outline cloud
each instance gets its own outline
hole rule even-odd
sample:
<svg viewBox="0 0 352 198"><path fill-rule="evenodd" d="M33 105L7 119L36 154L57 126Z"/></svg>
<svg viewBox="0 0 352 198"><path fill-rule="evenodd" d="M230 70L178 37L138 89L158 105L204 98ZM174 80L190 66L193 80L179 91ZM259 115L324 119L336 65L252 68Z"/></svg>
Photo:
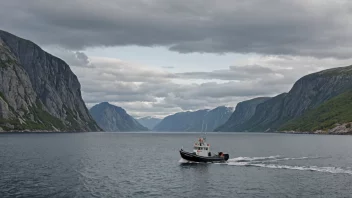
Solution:
<svg viewBox="0 0 352 198"><path fill-rule="evenodd" d="M239 66L229 66L228 69L200 72L172 73L157 69L157 67L150 67L142 64L129 62L117 59L97 57L88 57L95 66L95 68L85 67L71 67L78 77L82 85L82 94L85 101L90 106L103 101L108 101L124 108L133 115L138 116L154 116L163 117L170 114L182 111L212 108L223 105L234 107L239 102L256 97L267 96L274 96L281 93L289 91L295 81L306 74L333 67L348 65L352 59L343 60L307 58L303 57L281 56L259 56L249 58L242 62L238 62ZM200 82L192 83L188 80L203 80ZM259 63L254 66L253 62ZM186 83L179 83L183 81Z"/></svg>
<svg viewBox="0 0 352 198"><path fill-rule="evenodd" d="M74 51L58 47L48 46L50 47L44 47L44 51L45 50L49 52L55 56L59 57L65 61L68 65L76 67L89 67L93 68L95 67L94 64L92 64L88 56L83 52L78 51Z"/></svg>
<svg viewBox="0 0 352 198"><path fill-rule="evenodd" d="M174 69L176 67L172 66L164 66L161 68L170 69Z"/></svg>
<svg viewBox="0 0 352 198"><path fill-rule="evenodd" d="M176 1L170 0L106 0L99 2L91 0L63 0L59 2L41 0L33 1L13 0L2 2L0 9L0 28L25 37L43 45L58 45L67 49L79 51L88 47L105 46L125 46L129 45L146 46L163 46L175 51L183 53L199 52L216 53L226 53L230 52L246 54L309 56L321 58L332 57L342 59L348 59L352 51L351 42L352 26L348 22L351 18L352 2L347 0L335 1L309 1L303 0L291 1L269 0L225 0L221 1L211 0L195 0L191 1L181 0Z"/></svg>
<svg viewBox="0 0 352 198"><path fill-rule="evenodd" d="M90 61L88 57L85 53L81 52L75 52L76 57L79 62L82 63L79 65L88 66L92 66L90 63Z"/></svg>
<svg viewBox="0 0 352 198"><path fill-rule="evenodd" d="M30 1L13 0L2 2L0 9L0 28L33 41L67 62L81 82L83 97L89 107L104 100L127 109L134 116L163 116L180 111L213 108L221 105L234 106L240 101L261 96L270 96L289 91L295 81L306 74L333 67L350 65L351 60L352 25L348 22L351 18L352 2L346 0L336 1L310 1L248 0L244 1L236 0L186 0L106 0L97 2L93 0L63 0L59 3L45 0ZM191 66L187 70L177 71L178 67L171 57L170 63L166 62L168 57L159 57L165 60L162 64L176 66L150 66L135 62L110 58L87 56L88 50L97 47L101 49L105 46L145 46L150 47L161 46L169 50L181 53L215 53L219 54L234 53L235 63L224 69L202 70L193 71ZM237 54L246 54L245 58L236 59ZM217 68L218 63L214 62L213 68Z"/></svg>
<svg viewBox="0 0 352 198"><path fill-rule="evenodd" d="M217 70L216 70L209 72L194 72L176 73L177 76L181 78L198 79L210 79L229 80L245 80L252 79L256 77L258 77L270 75L275 75L276 73L272 69L265 67L264 67L257 65L248 65L244 66L230 66L229 69Z"/></svg>

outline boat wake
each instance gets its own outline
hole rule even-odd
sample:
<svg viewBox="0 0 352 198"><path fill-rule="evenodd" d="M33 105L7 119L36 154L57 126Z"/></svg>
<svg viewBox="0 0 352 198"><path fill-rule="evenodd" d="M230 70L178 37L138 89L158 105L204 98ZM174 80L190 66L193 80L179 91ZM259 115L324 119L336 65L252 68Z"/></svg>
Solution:
<svg viewBox="0 0 352 198"><path fill-rule="evenodd" d="M277 156L261 157L240 157L229 159L227 163L225 164L232 166L240 166L257 167L275 169L285 169L294 170L309 171L313 171L329 173L344 174L348 174L352 175L352 170L351 168L329 167L307 166L294 166L288 165L272 164L272 162L286 161L293 160L299 160L320 159L324 157L304 157L292 158L282 157L278 155Z"/></svg>
<svg viewBox="0 0 352 198"><path fill-rule="evenodd" d="M277 164L277 162L284 161L304 160L317 159L321 159L325 157L300 157L294 158L282 157L278 155L274 156L262 157L239 157L230 159L225 163L213 163L216 164L221 164L233 166L238 166L255 167L275 169L286 169L291 170L308 171L312 171L328 173L339 174L347 174L352 175L352 168L348 167L347 168L335 167L330 167L308 166L299 166L289 165ZM198 163L196 162L192 162L182 159L180 159L179 163Z"/></svg>

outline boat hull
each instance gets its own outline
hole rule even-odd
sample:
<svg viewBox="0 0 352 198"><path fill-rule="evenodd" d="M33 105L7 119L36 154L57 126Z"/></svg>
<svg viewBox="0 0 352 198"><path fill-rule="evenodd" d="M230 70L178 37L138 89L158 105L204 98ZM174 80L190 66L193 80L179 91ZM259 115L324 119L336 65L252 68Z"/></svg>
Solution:
<svg viewBox="0 0 352 198"><path fill-rule="evenodd" d="M197 162L202 162L206 163L211 162L209 163L221 162L225 162L229 159L229 155L225 153L223 157L215 155L216 156L203 157L205 156L199 156L194 153L190 153L182 150L180 150L180 154L182 158L188 161Z"/></svg>

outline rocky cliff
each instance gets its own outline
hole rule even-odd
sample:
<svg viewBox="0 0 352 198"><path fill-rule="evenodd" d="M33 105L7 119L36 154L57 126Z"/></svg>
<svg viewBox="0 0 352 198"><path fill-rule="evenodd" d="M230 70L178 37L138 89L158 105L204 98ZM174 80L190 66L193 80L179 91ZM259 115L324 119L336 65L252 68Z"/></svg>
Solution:
<svg viewBox="0 0 352 198"><path fill-rule="evenodd" d="M0 30L0 126L0 130L5 131L19 131L23 130L30 131L100 131L100 129L90 115L81 96L80 84L77 78L66 63L60 59L51 55L44 51L37 45L29 41Z"/></svg>
<svg viewBox="0 0 352 198"><path fill-rule="evenodd" d="M278 129L281 131L302 132L324 133L335 134L345 134L352 133L352 129L351 125L352 119L352 91L348 91L322 103L316 108L309 110L302 115L297 118L291 120Z"/></svg>
<svg viewBox="0 0 352 198"><path fill-rule="evenodd" d="M148 116L149 117L145 117L137 119L136 120L145 127L146 127L151 130L157 125L161 122L162 119L152 117Z"/></svg>
<svg viewBox="0 0 352 198"><path fill-rule="evenodd" d="M90 109L90 112L93 117L98 124L104 131L113 132L117 132L138 131L148 131L148 129L142 125L132 117L129 115L127 113L123 108L112 105L107 102L103 102L94 106Z"/></svg>
<svg viewBox="0 0 352 198"><path fill-rule="evenodd" d="M250 119L255 113L256 107L260 104L271 98L268 97L258 97L260 98L256 98L238 103L235 110L229 119L222 125L216 129L214 130L217 131L230 132L237 128L237 126L238 126L244 123Z"/></svg>
<svg viewBox="0 0 352 198"><path fill-rule="evenodd" d="M187 111L189 112L183 112L177 113L173 115L168 116L161 121L154 129L156 131L160 131L183 132L207 132L212 131L219 126L225 123L229 118L233 112L233 107L227 107L221 106L223 107L218 107L212 110L201 110L193 112Z"/></svg>
<svg viewBox="0 0 352 198"><path fill-rule="evenodd" d="M242 124L237 126L232 129L234 131L276 131L283 125L290 120L298 117L302 115L308 110L316 108L326 101L340 94L352 89L352 66L335 68L311 74L303 77L296 82L293 87L288 93L281 94L266 101L258 105L252 118Z"/></svg>

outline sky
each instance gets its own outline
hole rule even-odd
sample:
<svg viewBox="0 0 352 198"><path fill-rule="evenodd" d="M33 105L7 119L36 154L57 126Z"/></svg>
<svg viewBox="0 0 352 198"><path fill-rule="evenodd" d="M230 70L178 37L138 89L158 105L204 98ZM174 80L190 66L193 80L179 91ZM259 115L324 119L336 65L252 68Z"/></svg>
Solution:
<svg viewBox="0 0 352 198"><path fill-rule="evenodd" d="M60 2L43 0L28 1L18 0L0 0L0 29L32 41L47 51L67 62L81 83L83 99L88 107L106 101L126 109L129 114L136 117L152 116L160 118L181 111L214 108L218 106L228 106L235 107L238 102L257 97L277 95L290 90L296 80L307 74L329 68L351 65L352 39L352 2L347 0L245 0L87 0L60 0Z"/></svg>

